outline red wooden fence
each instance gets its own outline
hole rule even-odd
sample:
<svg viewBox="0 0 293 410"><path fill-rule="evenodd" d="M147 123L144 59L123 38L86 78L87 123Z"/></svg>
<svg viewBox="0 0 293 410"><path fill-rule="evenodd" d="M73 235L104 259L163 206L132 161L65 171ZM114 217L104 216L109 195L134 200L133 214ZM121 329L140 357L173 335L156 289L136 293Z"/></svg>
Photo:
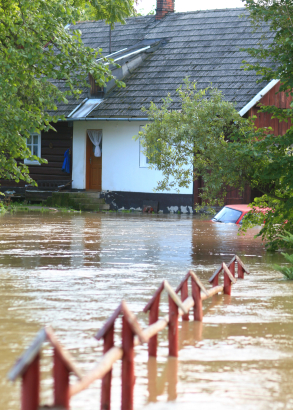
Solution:
<svg viewBox="0 0 293 410"><path fill-rule="evenodd" d="M102 379L101 403L101 410L111 410L111 394L112 366L118 360L122 359L122 375L121 410L133 410L133 395L135 379L134 372L134 347L143 343L148 343L149 356L157 357L157 336L158 332L168 326L169 356L178 357L178 320L180 316L185 321L189 320L189 310L193 308L194 321L203 321L202 301L220 292L230 295L232 284L236 283L235 272L235 264L237 262L238 278L243 279L248 270L238 256L234 256L228 264L222 263L209 280L213 287L207 290L194 272L190 270L175 291L165 279L162 283L144 309L145 313L149 312L149 326L143 330L140 326L135 316L130 310L126 302L122 301L115 311L95 337L99 340L103 339L104 346L103 355L95 367L85 375L81 375L69 353L62 347L51 328L47 327L40 331L33 342L18 361L9 373L8 378L13 381L18 377L22 377L21 410L39 410L40 372L40 354L43 343L47 341L54 347L54 364L53 368L54 390L54 400L53 407L60 409L69 409L71 397L87 388L95 380ZM169 307L169 314L159 320L159 309L160 295L164 290L168 293ZM115 320L122 315L122 342L120 347L114 345ZM80 380L71 386L69 382L70 373L74 373ZM223 271L224 277L223 285L219 285L219 276ZM188 296L188 282L191 278L191 296ZM181 298L177 295L181 292Z"/></svg>

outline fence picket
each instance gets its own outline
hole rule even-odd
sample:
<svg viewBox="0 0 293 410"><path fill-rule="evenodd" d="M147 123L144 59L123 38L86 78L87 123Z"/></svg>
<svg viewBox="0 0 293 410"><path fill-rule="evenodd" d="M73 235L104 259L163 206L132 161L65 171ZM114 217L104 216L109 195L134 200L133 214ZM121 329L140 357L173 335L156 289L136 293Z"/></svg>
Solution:
<svg viewBox="0 0 293 410"><path fill-rule="evenodd" d="M202 301L222 292L227 295L231 295L231 285L236 283L235 274L235 263L237 263L238 278L243 279L245 273L249 274L248 269L236 254L228 264L222 263L216 270L209 280L213 287L207 290L193 271L189 271L175 291L166 280L164 280L144 309L145 314L149 311L149 325L146 329L142 330L135 316L123 300L95 337L99 340L103 337L104 343L103 355L95 367L83 377L68 352L62 347L51 328L47 327L41 330L33 342L17 362L8 375L9 379L13 381L18 377L22 377L21 410L40 410L39 396L40 374L40 352L42 345L45 341L50 342L54 349L54 366L53 370L54 382L54 408L69 409L71 397L87 388L93 382L98 379L102 379L101 410L111 410L111 391L112 367L115 362L122 359L122 377L121 410L133 410L134 372L134 347L148 341L148 351L150 357L157 357L157 334L168 326L169 356L174 358L176 365L178 354L178 319L189 320L189 309L194 308L194 320L202 322L203 318ZM163 289L168 292L169 314L159 320L159 310L160 296ZM122 314L122 347L114 347L114 332L115 320ZM73 385L69 385L69 373L74 373L80 380ZM224 272L224 284L219 286L219 275ZM191 290L192 296L188 296L188 281L191 277ZM181 292L181 298L176 294Z"/></svg>

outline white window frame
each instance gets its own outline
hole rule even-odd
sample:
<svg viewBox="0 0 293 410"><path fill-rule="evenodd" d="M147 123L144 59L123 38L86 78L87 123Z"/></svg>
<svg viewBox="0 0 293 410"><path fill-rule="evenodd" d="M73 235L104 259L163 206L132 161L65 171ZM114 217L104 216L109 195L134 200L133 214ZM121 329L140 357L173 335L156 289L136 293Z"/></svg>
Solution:
<svg viewBox="0 0 293 410"><path fill-rule="evenodd" d="M29 135L32 137L37 135L38 137L38 152L37 156L40 157L41 157L41 134L37 133L33 133ZM24 164L31 165L42 165L36 160L32 160L24 159Z"/></svg>
<svg viewBox="0 0 293 410"><path fill-rule="evenodd" d="M147 168L149 167L148 160L147 156L143 153L144 147L142 147L141 143L141 139L139 139L139 167L142 168ZM144 126L139 126L139 131L141 131Z"/></svg>

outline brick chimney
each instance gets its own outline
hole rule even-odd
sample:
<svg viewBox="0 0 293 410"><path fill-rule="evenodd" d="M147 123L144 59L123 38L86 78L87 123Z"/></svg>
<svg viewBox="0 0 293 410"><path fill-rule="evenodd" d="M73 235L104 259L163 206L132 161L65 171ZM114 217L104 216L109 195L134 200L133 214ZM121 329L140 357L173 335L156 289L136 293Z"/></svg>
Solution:
<svg viewBox="0 0 293 410"><path fill-rule="evenodd" d="M156 16L156 20L162 19L167 13L174 12L174 6L175 0L157 0Z"/></svg>

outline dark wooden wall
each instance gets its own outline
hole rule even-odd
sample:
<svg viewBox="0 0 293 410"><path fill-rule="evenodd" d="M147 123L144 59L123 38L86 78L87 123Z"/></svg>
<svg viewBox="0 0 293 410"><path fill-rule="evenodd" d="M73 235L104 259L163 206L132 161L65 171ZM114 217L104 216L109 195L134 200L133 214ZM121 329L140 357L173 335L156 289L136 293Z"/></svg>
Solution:
<svg viewBox="0 0 293 410"><path fill-rule="evenodd" d="M73 128L69 126L68 122L59 122L52 125L57 131L50 130L47 132L42 132L41 137L41 158L47 159L48 163L39 165L29 165L30 175L35 181L51 180L58 181L70 181L72 178L71 172L69 174L62 171L62 166L64 159L64 154L67 149L70 149L72 159L72 150ZM26 184L22 181L17 184L15 181L5 180L0 180L0 184L1 188L10 187L22 187Z"/></svg>
<svg viewBox="0 0 293 410"><path fill-rule="evenodd" d="M47 132L42 132L41 139L41 157L48 160L48 164L36 165L29 165L30 175L34 180L71 180L71 173L69 174L62 171L62 166L64 159L64 154L67 149L70 149L71 155L72 158L72 149L73 127L69 127L67 122L59 122L53 125L57 132L50 130Z"/></svg>
<svg viewBox="0 0 293 410"><path fill-rule="evenodd" d="M228 192L226 196L224 201L225 205L246 204L250 202L251 202L251 188L247 185L242 192L238 189L235 189L231 188ZM199 189L203 187L203 182L201 177L200 176L193 184L194 200L194 204L200 204L201 206L202 202L201 199L199 195L201 190Z"/></svg>

